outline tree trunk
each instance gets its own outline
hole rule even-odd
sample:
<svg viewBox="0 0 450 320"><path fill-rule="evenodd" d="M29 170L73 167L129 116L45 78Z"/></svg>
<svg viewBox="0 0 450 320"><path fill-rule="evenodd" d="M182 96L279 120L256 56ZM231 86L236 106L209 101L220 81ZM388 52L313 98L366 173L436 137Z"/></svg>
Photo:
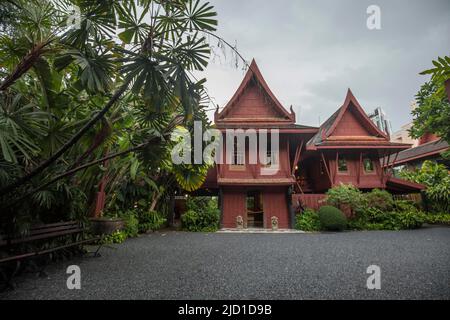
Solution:
<svg viewBox="0 0 450 320"><path fill-rule="evenodd" d="M71 176L77 172L92 166L103 162L107 160L128 154L128 153L136 151L150 144L154 139L159 138L155 136L145 142L127 150L111 154L100 159L95 160L85 164L73 169L67 171L55 177L48 182L34 189L10 204L9 204L2 208L7 208L12 206L23 200L38 191L39 191L61 179ZM163 137L166 137L171 131L175 127L180 123L181 116L176 116L173 120L167 127Z"/></svg>
<svg viewBox="0 0 450 320"><path fill-rule="evenodd" d="M155 208L160 198L163 193L164 192L158 191L157 195L153 197L153 199L149 208L149 212L154 211Z"/></svg>
<svg viewBox="0 0 450 320"><path fill-rule="evenodd" d="M16 188L24 184L43 171L52 164L60 157L69 149L77 143L81 137L101 119L121 96L124 93L128 86L128 83L125 83L118 89L105 106L99 113L88 122L68 141L55 153L49 158L40 164L28 174L18 179L14 182L6 186L0 190L0 196L4 195L11 192Z"/></svg>
<svg viewBox="0 0 450 320"><path fill-rule="evenodd" d="M44 52L45 54L45 47L50 44L51 40L47 40L47 41L34 45L28 54L23 57L19 63L15 68L12 73L8 75L0 86L0 91L4 91L16 82L20 77L31 69L35 63Z"/></svg>

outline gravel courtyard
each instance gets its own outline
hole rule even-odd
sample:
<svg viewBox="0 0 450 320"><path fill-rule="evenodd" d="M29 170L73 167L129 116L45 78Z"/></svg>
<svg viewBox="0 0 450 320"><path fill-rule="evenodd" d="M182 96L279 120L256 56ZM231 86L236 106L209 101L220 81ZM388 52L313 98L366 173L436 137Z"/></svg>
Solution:
<svg viewBox="0 0 450 320"><path fill-rule="evenodd" d="M450 299L450 228L440 227L429 227L418 230L393 232L387 231L304 234L185 233L179 232L155 233L127 240L124 244L101 248L100 258L86 257L51 265L46 270L48 278L40 278L31 274L17 278L17 290L0 293L0 299ZM81 267L81 290L69 290L66 286L66 267L75 263ZM366 289L367 267L374 264L381 268L381 290L370 290Z"/></svg>

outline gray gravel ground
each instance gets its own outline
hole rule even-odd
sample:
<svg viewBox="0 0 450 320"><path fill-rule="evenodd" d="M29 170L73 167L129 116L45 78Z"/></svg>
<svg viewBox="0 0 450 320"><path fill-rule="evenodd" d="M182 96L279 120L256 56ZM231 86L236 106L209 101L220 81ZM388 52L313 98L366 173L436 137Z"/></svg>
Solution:
<svg viewBox="0 0 450 320"><path fill-rule="evenodd" d="M0 299L450 299L450 227L429 227L417 230L393 232L385 231L308 234L245 234L172 232L151 234L128 240L123 244L101 250L102 256L98 258L86 257L51 265L47 268L48 278L41 278L30 274L16 279L18 289L0 294ZM81 290L68 290L66 286L66 267L75 263L81 267ZM381 290L367 290L366 285L366 269L371 263L381 267Z"/></svg>

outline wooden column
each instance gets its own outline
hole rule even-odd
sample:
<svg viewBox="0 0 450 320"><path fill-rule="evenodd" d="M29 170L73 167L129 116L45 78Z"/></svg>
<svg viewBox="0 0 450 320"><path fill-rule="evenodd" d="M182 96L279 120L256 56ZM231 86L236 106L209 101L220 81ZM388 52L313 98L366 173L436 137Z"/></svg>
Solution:
<svg viewBox="0 0 450 320"><path fill-rule="evenodd" d="M294 159L294 164L293 162L291 174L294 175L295 171L295 167L300 159L301 152L303 145L304 141L302 139L301 142L300 146L297 147Z"/></svg>
<svg viewBox="0 0 450 320"><path fill-rule="evenodd" d="M386 175L385 180L383 184L387 181L388 177L392 176L393 172L393 168L397 159L399 152L398 150L397 153L395 155L394 159L391 166L390 164L389 166L389 162L388 161L387 168L388 172L386 172Z"/></svg>
<svg viewBox="0 0 450 320"><path fill-rule="evenodd" d="M387 151L383 150L383 158L381 166L381 172L380 176L381 178L381 182L384 186L384 179L385 169L386 171L385 167L386 163L387 161L387 164L390 157L390 153L387 159L386 161L386 152Z"/></svg>
<svg viewBox="0 0 450 320"><path fill-rule="evenodd" d="M340 152L336 151L335 167L335 170L333 176L333 184L337 183L336 182L336 180L338 169L338 163L339 157L339 153Z"/></svg>
<svg viewBox="0 0 450 320"><path fill-rule="evenodd" d="M357 182L359 188L361 174L362 166L362 152L360 152L359 155L359 162L357 170Z"/></svg>
<svg viewBox="0 0 450 320"><path fill-rule="evenodd" d="M329 178L329 180L332 188L333 184L333 183L331 175L329 170L328 165L325 159L323 152L320 152L323 163L324 163L325 169Z"/></svg>
<svg viewBox="0 0 450 320"><path fill-rule="evenodd" d="M288 135L287 142L287 154L288 168L288 172L291 172L291 168L290 153L290 140Z"/></svg>

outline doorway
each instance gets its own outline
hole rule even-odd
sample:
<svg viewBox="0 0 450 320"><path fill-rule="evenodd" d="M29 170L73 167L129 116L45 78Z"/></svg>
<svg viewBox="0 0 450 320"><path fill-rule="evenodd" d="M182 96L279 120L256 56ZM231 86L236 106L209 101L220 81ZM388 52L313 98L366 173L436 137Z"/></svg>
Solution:
<svg viewBox="0 0 450 320"><path fill-rule="evenodd" d="M248 191L246 197L247 221L247 228L264 228L264 215L263 208L262 193L259 191Z"/></svg>

